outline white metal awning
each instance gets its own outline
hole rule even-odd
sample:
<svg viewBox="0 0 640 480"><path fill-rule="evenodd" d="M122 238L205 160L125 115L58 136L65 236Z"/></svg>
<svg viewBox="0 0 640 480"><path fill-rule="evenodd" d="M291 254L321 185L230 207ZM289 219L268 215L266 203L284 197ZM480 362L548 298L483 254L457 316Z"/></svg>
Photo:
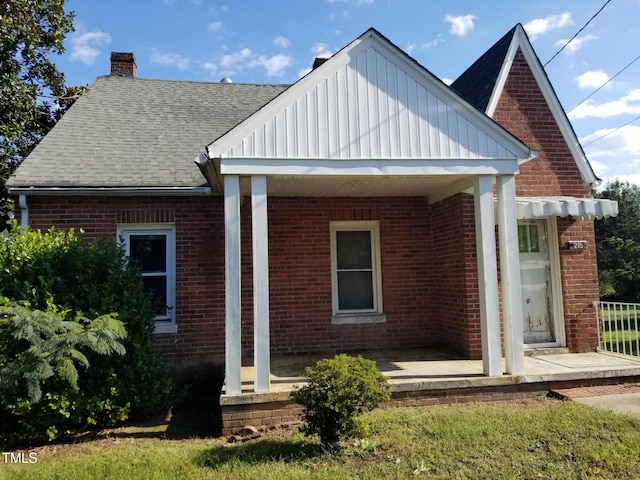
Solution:
<svg viewBox="0 0 640 480"><path fill-rule="evenodd" d="M591 219L595 218L614 217L618 215L618 202L606 199L581 198L571 197L560 196L556 197L516 197L517 218L520 220L525 219L536 219L554 217L578 217Z"/></svg>

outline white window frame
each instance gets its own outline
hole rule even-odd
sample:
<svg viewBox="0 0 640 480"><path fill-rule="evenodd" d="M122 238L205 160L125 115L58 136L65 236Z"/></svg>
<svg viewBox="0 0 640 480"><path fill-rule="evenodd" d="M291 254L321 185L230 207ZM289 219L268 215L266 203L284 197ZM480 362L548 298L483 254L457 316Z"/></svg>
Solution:
<svg viewBox="0 0 640 480"><path fill-rule="evenodd" d="M175 225L171 224L153 224L125 224L117 226L118 241L121 241L125 249L125 254L129 257L130 249L130 240L131 236L140 235L164 235L166 239L167 310L165 315L157 315L155 318L155 334L173 333L177 332L175 301L176 282L175 279L175 254L176 250L175 233Z"/></svg>
<svg viewBox="0 0 640 480"><path fill-rule="evenodd" d="M330 223L331 272L332 292L332 324L384 323L387 319L383 312L380 235L379 221L335 221ZM369 231L371 240L373 305L373 309L357 310L339 310L337 258L337 231Z"/></svg>

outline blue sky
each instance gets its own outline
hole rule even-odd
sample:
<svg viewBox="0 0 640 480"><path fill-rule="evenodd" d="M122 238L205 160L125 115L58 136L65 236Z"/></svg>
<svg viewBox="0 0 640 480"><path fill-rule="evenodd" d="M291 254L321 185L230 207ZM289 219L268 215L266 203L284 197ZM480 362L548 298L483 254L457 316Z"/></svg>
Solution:
<svg viewBox="0 0 640 480"><path fill-rule="evenodd" d="M442 80L454 79L517 23L523 23L541 60L544 64L605 4L606 0L457 0L439 1L417 0L247 0L243 1L187 0L67 0L67 8L76 12L76 31L65 39L66 53L53 59L71 85L91 84L97 76L109 74L110 51L135 52L139 77L204 81L217 81L226 76L239 83L293 83L311 67L314 57L332 54L373 26ZM564 108L569 110L640 55L637 29L640 18L640 0L612 0L578 37L545 68ZM606 181L615 177L640 184L640 119L622 128L618 128L640 115L640 63L639 59L588 100L570 112L569 117L597 174Z"/></svg>

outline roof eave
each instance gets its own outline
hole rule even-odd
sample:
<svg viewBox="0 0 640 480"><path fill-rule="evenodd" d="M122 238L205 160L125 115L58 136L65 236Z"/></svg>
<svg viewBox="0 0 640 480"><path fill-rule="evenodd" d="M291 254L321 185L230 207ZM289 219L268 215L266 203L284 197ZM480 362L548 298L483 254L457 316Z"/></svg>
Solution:
<svg viewBox="0 0 640 480"><path fill-rule="evenodd" d="M147 187L52 187L54 186L40 187L31 186L29 187L9 187L9 194L16 195L66 196L70 195L79 196L188 196L207 195L212 193L212 188L208 186L192 187L175 187L169 186Z"/></svg>

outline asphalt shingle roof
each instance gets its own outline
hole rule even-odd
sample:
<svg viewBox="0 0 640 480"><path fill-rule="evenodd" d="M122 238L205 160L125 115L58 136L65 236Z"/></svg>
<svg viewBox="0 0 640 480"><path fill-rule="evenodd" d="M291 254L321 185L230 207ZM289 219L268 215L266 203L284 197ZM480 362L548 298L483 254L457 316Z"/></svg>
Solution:
<svg viewBox="0 0 640 480"><path fill-rule="evenodd" d="M88 92L81 96L72 107L26 159L8 183L9 187L194 187L206 185L206 181L192 160L205 151L205 147L286 89L288 85L264 85L156 80L117 76L104 76L97 79Z"/></svg>
<svg viewBox="0 0 640 480"><path fill-rule="evenodd" d="M454 90L467 101L482 111L486 111L489 101L508 50L517 26L512 29L499 40L455 80L450 86Z"/></svg>

